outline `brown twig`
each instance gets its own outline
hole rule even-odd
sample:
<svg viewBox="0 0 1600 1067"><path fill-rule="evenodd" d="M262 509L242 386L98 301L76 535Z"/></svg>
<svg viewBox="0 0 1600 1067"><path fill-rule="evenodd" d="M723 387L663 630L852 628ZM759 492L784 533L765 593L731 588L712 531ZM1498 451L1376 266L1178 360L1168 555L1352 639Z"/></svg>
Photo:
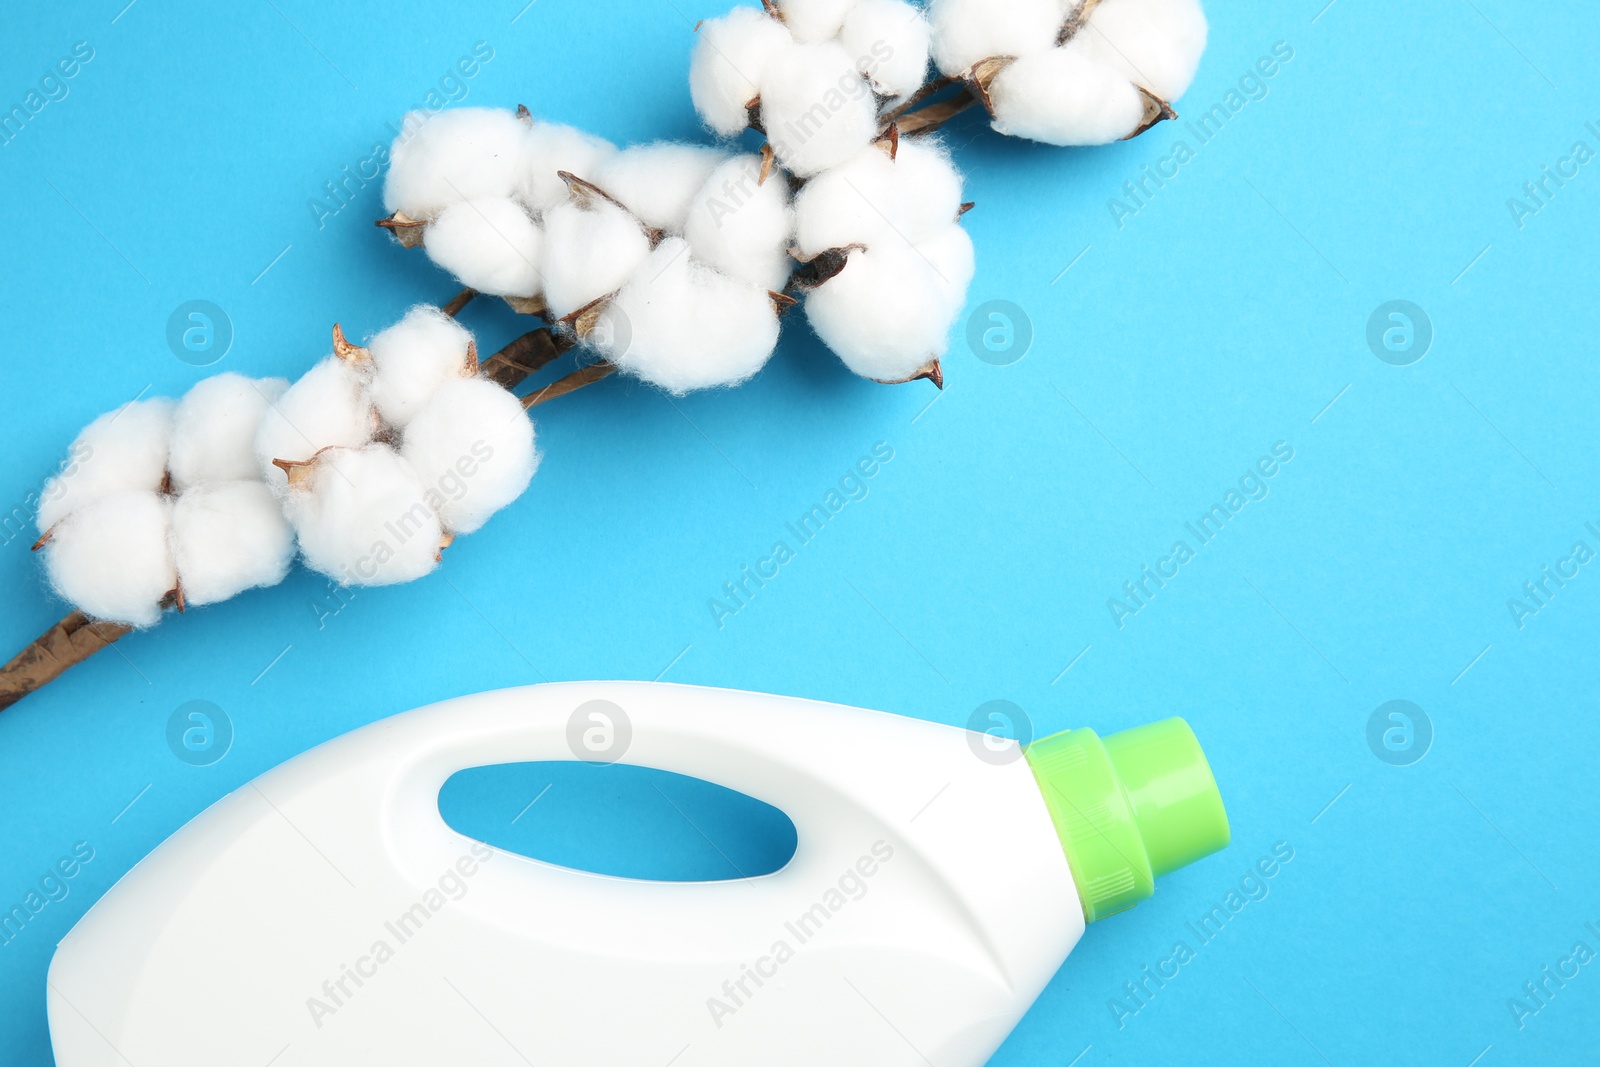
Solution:
<svg viewBox="0 0 1600 1067"><path fill-rule="evenodd" d="M898 106L880 116L880 125L890 125L901 116L911 111L930 97L961 80L958 76L943 76L931 80L913 93Z"/></svg>
<svg viewBox="0 0 1600 1067"><path fill-rule="evenodd" d="M567 336L554 334L548 327L541 327L517 338L497 352L481 365L481 374L507 390L514 389L527 378L558 358L573 346L574 341Z"/></svg>
<svg viewBox="0 0 1600 1067"><path fill-rule="evenodd" d="M132 631L132 627L114 623L96 622L80 611L73 611L24 649L0 670L0 710L9 707L25 696L49 683L69 668L86 660L96 652Z"/></svg>
<svg viewBox="0 0 1600 1067"><path fill-rule="evenodd" d="M466 287L456 296L441 308L444 314L453 318L457 317L460 313L471 300L478 295L478 291L470 287Z"/></svg>
<svg viewBox="0 0 1600 1067"><path fill-rule="evenodd" d="M615 364L602 361L579 369L551 384L525 397L521 402L526 410L577 390L607 377L618 369Z"/></svg>
<svg viewBox="0 0 1600 1067"><path fill-rule="evenodd" d="M896 120L901 136L934 131L958 115L979 103L979 99L970 86L964 88L957 94L946 99L901 116Z"/></svg>

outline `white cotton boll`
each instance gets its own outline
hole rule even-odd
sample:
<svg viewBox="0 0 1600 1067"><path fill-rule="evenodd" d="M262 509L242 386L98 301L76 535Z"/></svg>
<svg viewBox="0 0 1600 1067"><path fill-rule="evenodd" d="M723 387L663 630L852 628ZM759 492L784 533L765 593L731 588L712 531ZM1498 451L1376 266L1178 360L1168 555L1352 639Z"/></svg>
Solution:
<svg viewBox="0 0 1600 1067"><path fill-rule="evenodd" d="M637 219L614 203L592 195L585 202L575 198L548 211L545 217L546 243L542 267L546 301L553 315L561 318L620 288L641 262L650 254L650 241Z"/></svg>
<svg viewBox="0 0 1600 1067"><path fill-rule="evenodd" d="M878 126L875 97L856 67L854 58L837 41L786 47L771 58L762 86L762 122L779 163L800 177L809 177L848 159L877 136Z"/></svg>
<svg viewBox="0 0 1600 1067"><path fill-rule="evenodd" d="M369 441L379 426L368 391L369 365L354 365L329 354L310 369L264 413L253 444L263 480L279 492L285 485L285 473L273 464L275 458L293 462L307 460L324 447L358 447Z"/></svg>
<svg viewBox="0 0 1600 1067"><path fill-rule="evenodd" d="M782 290L795 264L786 251L793 226L786 176L775 170L760 184L761 156L746 154L729 159L714 170L694 198L683 229L693 254L704 263L747 283L771 290Z"/></svg>
<svg viewBox="0 0 1600 1067"><path fill-rule="evenodd" d="M1169 102L1179 98L1189 89L1207 42L1207 22L1198 0L1104 0L1093 12L1087 27L1078 32L1102 37L1107 47L1101 53L1108 64L1123 71L1129 80Z"/></svg>
<svg viewBox="0 0 1600 1067"><path fill-rule="evenodd" d="M709 19L700 24L690 66L691 99L705 123L722 136L734 136L748 126L748 105L758 97L771 56L794 42L788 28L759 9L740 6L719 18Z"/></svg>
<svg viewBox="0 0 1600 1067"><path fill-rule="evenodd" d="M923 84L927 72L931 46L932 28L920 8L901 0L858 0L844 22L840 38L841 43L880 94L896 97L912 93Z"/></svg>
<svg viewBox="0 0 1600 1067"><path fill-rule="evenodd" d="M1055 0L931 0L928 12L933 31L933 59L942 74L960 77L985 58L1006 56L1020 57L1045 51L1053 47L1068 16L1078 5Z"/></svg>
<svg viewBox="0 0 1600 1067"><path fill-rule="evenodd" d="M395 450L381 443L358 448L329 449L296 473L285 502L285 510L296 531L302 555L309 567L346 585L374 586L406 582L427 574L437 566L443 534L438 517L425 500L425 488L412 467Z"/></svg>
<svg viewBox="0 0 1600 1067"><path fill-rule="evenodd" d="M554 123L536 122L527 131L529 169L522 175L519 195L526 207L537 215L567 200L568 187L558 173L563 171L592 182L599 170L619 150L612 143L569 126Z"/></svg>
<svg viewBox="0 0 1600 1067"><path fill-rule="evenodd" d="M785 24L797 41L804 43L822 42L837 37L856 0L776 0Z"/></svg>
<svg viewBox="0 0 1600 1067"><path fill-rule="evenodd" d="M992 126L997 132L1060 146L1104 145L1131 135L1143 123L1145 112L1144 98L1122 72L1103 62L1101 47L1089 33L1080 33L1063 47L1019 59L1002 70L988 88L994 112Z"/></svg>
<svg viewBox="0 0 1600 1067"><path fill-rule="evenodd" d="M446 530L468 534L480 528L493 514L519 497L529 484L538 464L533 423L517 398L507 390L484 378L454 380L442 387L406 429L400 454L416 472L431 503Z"/></svg>
<svg viewBox="0 0 1600 1067"><path fill-rule="evenodd" d="M934 270L953 313L958 313L965 305L967 291L975 271L975 252L972 238L958 223L952 222L935 234L917 243L916 249Z"/></svg>
<svg viewBox="0 0 1600 1067"><path fill-rule="evenodd" d="M384 187L384 206L390 212L401 211L415 219L430 219L451 204L480 197L512 195L526 175L528 164L527 126L513 113L505 110L472 107L448 109L428 116L420 111L408 114L390 152L390 164Z"/></svg>
<svg viewBox="0 0 1600 1067"><path fill-rule="evenodd" d="M961 307L952 301L953 278L944 278L917 248L888 242L879 247L851 252L844 270L805 296L806 314L817 334L853 372L876 381L897 381L913 375L946 350L948 331Z"/></svg>
<svg viewBox="0 0 1600 1067"><path fill-rule="evenodd" d="M69 449L69 457L58 474L47 481L40 495L36 519L41 534L72 512L114 492L139 489L159 490L165 478L175 403L166 397L148 400L131 402L99 417L82 430Z"/></svg>
<svg viewBox="0 0 1600 1067"><path fill-rule="evenodd" d="M75 511L54 528L42 551L48 580L59 595L93 618L145 628L160 620L162 600L178 584L169 539L171 508L167 498L154 491L140 490L111 493Z"/></svg>
<svg viewBox="0 0 1600 1067"><path fill-rule="evenodd" d="M829 249L888 240L915 243L945 228L957 218L961 205L962 179L941 142L920 136L901 139L895 160L877 145L870 145L848 161L811 179L795 198L795 243L801 254L809 258Z"/></svg>
<svg viewBox="0 0 1600 1067"><path fill-rule="evenodd" d="M533 297L539 292L540 278L537 266L542 250L542 232L519 202L508 197L486 197L458 203L445 209L424 231L423 244L430 259L464 285L493 296Z"/></svg>
<svg viewBox="0 0 1600 1067"><path fill-rule="evenodd" d="M775 308L766 290L731 278L695 261L683 238L665 239L603 313L592 343L623 370L677 395L696 389L739 384L760 370L775 349L780 328Z"/></svg>
<svg viewBox="0 0 1600 1067"><path fill-rule="evenodd" d="M477 371L469 359L474 338L460 323L432 305L417 305L399 322L378 333L369 343L372 366L371 395L378 413L388 425L401 429L419 412L442 383Z"/></svg>
<svg viewBox="0 0 1600 1067"><path fill-rule="evenodd" d="M625 206L648 227L666 232L681 232L692 201L713 170L728 158L728 153L720 149L704 146L660 142L625 149L612 158L597 172L594 183Z"/></svg>
<svg viewBox="0 0 1600 1067"><path fill-rule="evenodd" d="M294 535L274 493L260 481L211 482L185 491L178 497L172 509L172 546L177 572L187 606L199 606L223 601L251 588L275 585L287 575L293 558Z"/></svg>
<svg viewBox="0 0 1600 1067"><path fill-rule="evenodd" d="M266 413L290 386L283 378L253 379L230 371L199 381L178 403L174 418L167 466L174 489L183 490L200 483L258 479L260 471L254 448L255 436Z"/></svg>

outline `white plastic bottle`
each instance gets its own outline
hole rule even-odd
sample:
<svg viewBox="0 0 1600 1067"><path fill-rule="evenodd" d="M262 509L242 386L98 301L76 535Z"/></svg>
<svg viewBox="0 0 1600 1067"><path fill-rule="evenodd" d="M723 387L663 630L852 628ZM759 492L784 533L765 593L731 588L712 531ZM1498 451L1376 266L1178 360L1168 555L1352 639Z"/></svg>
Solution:
<svg viewBox="0 0 1600 1067"><path fill-rule="evenodd" d="M1080 729L1041 739L1014 757L960 728L799 699L663 684L574 682L466 696L379 722L317 747L225 797L172 836L114 886L61 942L50 968L48 1012L59 1067L269 1065L698 1067L974 1067L985 1062L1024 1013L1091 921L1149 895L1154 876L1225 846L1228 826L1212 776L1188 726L1176 718L1104 738ZM706 883L654 882L584 873L496 850L454 832L439 815L438 790L453 772L484 764L573 758L593 754L707 779L780 807L797 827L798 849L786 867L765 876Z"/></svg>

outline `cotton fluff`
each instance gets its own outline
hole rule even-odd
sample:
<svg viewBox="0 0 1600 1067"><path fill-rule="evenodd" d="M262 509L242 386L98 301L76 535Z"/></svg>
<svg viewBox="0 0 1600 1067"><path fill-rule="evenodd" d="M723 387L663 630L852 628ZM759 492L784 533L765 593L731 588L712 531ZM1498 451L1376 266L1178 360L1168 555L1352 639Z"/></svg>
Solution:
<svg viewBox="0 0 1600 1067"><path fill-rule="evenodd" d="M285 502L285 510L296 531L303 558L309 567L347 585L383 585L411 581L432 571L437 565L443 533L438 517L425 500L425 488L414 470L392 447L377 443L358 448L336 448L320 453L310 465L297 472Z"/></svg>
<svg viewBox="0 0 1600 1067"><path fill-rule="evenodd" d="M772 56L761 89L763 127L780 164L804 179L848 159L877 136L878 124L875 97L857 69L853 58L840 43L793 44Z"/></svg>
<svg viewBox="0 0 1600 1067"><path fill-rule="evenodd" d="M256 434L266 412L285 392L290 384L283 378L252 379L230 371L198 381L176 406L167 465L174 489L185 490L201 483L259 479L260 471L254 448Z"/></svg>
<svg viewBox="0 0 1600 1067"><path fill-rule="evenodd" d="M899 381L912 375L946 351L948 332L962 306L956 291L963 292L971 276L971 250L968 242L964 267L957 238L946 233L928 247L891 243L851 252L844 270L806 296L806 315L820 338L857 374L879 381ZM966 237L961 227L952 225L949 230Z"/></svg>
<svg viewBox="0 0 1600 1067"><path fill-rule="evenodd" d="M794 42L788 28L758 9L740 6L719 17L700 23L690 65L691 99L705 123L722 136L734 136L748 126L748 106L758 98L771 57Z"/></svg>
<svg viewBox="0 0 1600 1067"><path fill-rule="evenodd" d="M134 401L97 418L81 431L69 449L69 458L58 474L47 481L40 495L36 520L42 534L69 514L115 492L140 489L159 490L165 478L175 403L168 398Z"/></svg>
<svg viewBox="0 0 1600 1067"><path fill-rule="evenodd" d="M114 492L78 509L55 526L42 552L48 580L59 595L93 618L145 628L159 621L164 598L178 584L169 541L171 508L167 498L152 490Z"/></svg>
<svg viewBox="0 0 1600 1067"><path fill-rule="evenodd" d="M922 85L927 73L931 46L932 28L920 8L901 0L857 0L844 22L840 37L841 43L879 93L893 97L910 94Z"/></svg>
<svg viewBox="0 0 1600 1067"><path fill-rule="evenodd" d="M694 198L683 231L694 255L707 264L744 282L770 290L783 290L794 264L786 251L793 224L786 177L776 171L760 184L761 156L746 154L729 159L714 170Z"/></svg>
<svg viewBox="0 0 1600 1067"><path fill-rule="evenodd" d="M546 244L542 266L547 304L555 317L564 317L590 303L619 289L650 252L650 240L637 219L614 203L596 196L570 199L545 213Z"/></svg>
<svg viewBox="0 0 1600 1067"><path fill-rule="evenodd" d="M1198 0L1104 0L1090 15L1088 28L1078 31L1100 37L1108 47L1103 51L1104 60L1131 81L1169 102L1181 97L1191 84L1207 42L1207 22Z"/></svg>
<svg viewBox="0 0 1600 1067"><path fill-rule="evenodd" d="M389 212L401 211L415 219L430 219L452 204L479 197L511 195L527 175L529 164L528 127L514 114L504 110L472 107L448 109L430 115L419 111L410 112L404 119L401 132L390 149L390 164L384 187L384 205Z"/></svg>
<svg viewBox="0 0 1600 1067"><path fill-rule="evenodd" d="M264 413L255 438L255 452L264 481L281 492L285 484L284 472L273 464L273 460L306 461L324 447L358 447L370 440L377 428L377 419L368 391L369 365L354 364L329 354L310 369Z"/></svg>
<svg viewBox="0 0 1600 1067"><path fill-rule="evenodd" d="M542 232L519 202L508 197L482 197L453 205L445 209L424 231L423 244L431 260L465 285L492 296L533 297L540 291L540 276L537 266L542 250Z"/></svg>
<svg viewBox="0 0 1600 1067"><path fill-rule="evenodd" d="M1021 57L1045 51L1053 47L1066 20L1079 5L1078 0L930 0L928 12L933 32L933 56L936 66L944 75L961 76L982 60L994 57Z"/></svg>
<svg viewBox="0 0 1600 1067"><path fill-rule="evenodd" d="M182 492L172 507L172 548L178 576L187 606L199 606L226 600L249 588L275 585L285 577L293 560L294 535L273 492L261 481L211 482Z"/></svg>
<svg viewBox="0 0 1600 1067"><path fill-rule="evenodd" d="M807 43L825 41L837 36L856 0L776 0L784 23L798 42Z"/></svg>
<svg viewBox="0 0 1600 1067"><path fill-rule="evenodd" d="M763 366L775 348L780 327L772 300L764 289L729 277L695 260L683 238L665 239L607 307L595 335L604 339L598 348L623 370L678 395L700 388L735 385L749 378Z"/></svg>
<svg viewBox="0 0 1600 1067"><path fill-rule="evenodd" d="M377 334L369 343L372 366L371 394L378 413L389 426L402 429L423 407L435 391L447 380L476 372L476 367L468 362L473 336L457 321L431 305L417 305L409 310L402 320Z"/></svg>
<svg viewBox="0 0 1600 1067"><path fill-rule="evenodd" d="M959 216L963 181L940 142L920 136L901 140L894 160L879 145L870 145L848 161L811 179L795 198L795 246L807 259L827 250L859 243L873 245L885 240L913 244L949 226Z"/></svg>
<svg viewBox="0 0 1600 1067"><path fill-rule="evenodd" d="M538 464L533 423L515 395L491 381L473 377L445 383L406 429L400 455L412 466L424 487L426 500L433 506L445 529L461 534L476 531L497 511L514 501L527 487Z"/></svg>
<svg viewBox="0 0 1600 1067"><path fill-rule="evenodd" d="M1145 118L1144 98L1123 73L1105 61L1106 46L1089 31L1075 36L1066 46L1018 59L1001 71L988 88L993 111L992 127L998 132L1060 146L1105 145L1134 133Z"/></svg>
<svg viewBox="0 0 1600 1067"><path fill-rule="evenodd" d="M625 206L647 227L671 233L681 232L695 196L718 165L728 158L728 153L712 147L659 142L624 149L602 166L595 175L594 183Z"/></svg>
<svg viewBox="0 0 1600 1067"><path fill-rule="evenodd" d="M528 167L519 186L519 197L527 208L537 215L565 201L569 190L559 173L563 171L592 182L602 165L619 151L614 144L572 127L561 124L535 121L527 131Z"/></svg>

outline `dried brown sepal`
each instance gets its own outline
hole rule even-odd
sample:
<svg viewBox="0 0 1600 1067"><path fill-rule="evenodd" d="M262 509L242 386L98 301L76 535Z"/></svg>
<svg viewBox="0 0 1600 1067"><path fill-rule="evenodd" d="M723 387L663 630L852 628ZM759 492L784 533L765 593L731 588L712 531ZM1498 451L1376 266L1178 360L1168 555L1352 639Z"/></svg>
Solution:
<svg viewBox="0 0 1600 1067"><path fill-rule="evenodd" d="M592 210L594 199L601 199L609 202L631 215L631 211L617 199L597 185L566 171L558 171L558 176L567 184L570 195L577 206L585 210Z"/></svg>
<svg viewBox="0 0 1600 1067"><path fill-rule="evenodd" d="M1062 46L1066 44L1086 25L1094 11L1103 0L1082 0L1081 4L1073 14L1067 18L1058 34L1057 46Z"/></svg>
<svg viewBox="0 0 1600 1067"><path fill-rule="evenodd" d="M763 185L772 173L775 163L775 154L770 143L764 143L760 150L761 161L757 181L758 186Z"/></svg>
<svg viewBox="0 0 1600 1067"><path fill-rule="evenodd" d="M355 365L360 365L370 362L372 353L366 348L349 342L346 338L339 323L335 323L332 329L333 347L334 355L342 361Z"/></svg>
<svg viewBox="0 0 1600 1067"><path fill-rule="evenodd" d="M967 85L992 117L994 113L992 100L989 94L989 89L999 74L1016 61L1014 56L998 56L985 59L974 65L966 76Z"/></svg>
<svg viewBox="0 0 1600 1067"><path fill-rule="evenodd" d="M80 611L73 611L30 644L0 670L0 710L10 706L23 697L47 684L71 667L86 660L96 652L132 631L133 627L120 624L96 621Z"/></svg>
<svg viewBox="0 0 1600 1067"><path fill-rule="evenodd" d="M523 399L522 403L525 410L567 394L608 377L618 369L615 364L602 361L581 368L531 394Z"/></svg>
<svg viewBox="0 0 1600 1067"><path fill-rule="evenodd" d="M959 221L967 213L975 207L975 202L968 201L961 204L958 209L956 220Z"/></svg>
<svg viewBox="0 0 1600 1067"><path fill-rule="evenodd" d="M776 19L783 21L782 11L774 0L762 0L762 6L767 15Z"/></svg>
<svg viewBox="0 0 1600 1067"><path fill-rule="evenodd" d="M389 216L374 221L376 226L389 230L402 246L408 249L414 249L422 245L426 222L413 219L401 212L397 211Z"/></svg>
<svg viewBox="0 0 1600 1067"><path fill-rule="evenodd" d="M516 108L516 117L526 125L531 126L533 121L531 111L524 105L519 103Z"/></svg>
<svg viewBox="0 0 1600 1067"><path fill-rule="evenodd" d="M53 526L43 533L32 545L30 550L36 552L40 550L53 539L55 527Z"/></svg>
<svg viewBox="0 0 1600 1067"><path fill-rule="evenodd" d="M463 377L473 377L479 372L479 357L475 338L469 338L464 364Z"/></svg>
<svg viewBox="0 0 1600 1067"><path fill-rule="evenodd" d="M895 121L898 117L911 111L926 100L961 80L958 76L941 76L926 83L893 109L880 115L880 124L887 125Z"/></svg>
<svg viewBox="0 0 1600 1067"><path fill-rule="evenodd" d="M162 602L164 607L174 607L181 614L186 612L186 600L181 578L179 577L173 588L167 592Z"/></svg>
<svg viewBox="0 0 1600 1067"><path fill-rule="evenodd" d="M610 293L586 304L559 320L558 324L567 327L580 340L586 338L593 330L611 297Z"/></svg>
<svg viewBox="0 0 1600 1067"><path fill-rule="evenodd" d="M450 547L456 538L457 534L453 531L445 530L436 548L435 562L442 562L444 550Z"/></svg>
<svg viewBox="0 0 1600 1067"><path fill-rule="evenodd" d="M441 311L449 317L454 318L478 295L478 291L470 287L466 287L447 303L441 307Z"/></svg>
<svg viewBox="0 0 1600 1067"><path fill-rule="evenodd" d="M932 381L937 388L942 391L944 384L941 362L936 358L911 375L897 380L870 379L880 384L891 385L903 384L924 379Z"/></svg>
<svg viewBox="0 0 1600 1067"><path fill-rule="evenodd" d="M506 304L516 313L548 319L549 308L543 296L540 294L529 297L511 296L502 297Z"/></svg>
<svg viewBox="0 0 1600 1067"><path fill-rule="evenodd" d="M1160 122L1177 118L1177 113L1168 102L1140 86L1134 86L1141 95L1144 105L1144 113L1140 125L1121 140L1130 140L1147 131Z"/></svg>
<svg viewBox="0 0 1600 1067"><path fill-rule="evenodd" d="M839 274L846 266L851 252L866 249L861 243L826 250L806 261L792 274L788 288L797 292L804 293L816 289Z"/></svg>
<svg viewBox="0 0 1600 1067"><path fill-rule="evenodd" d="M272 465L284 471L289 488L295 490L309 489L318 456L327 449L321 449L308 460L288 460L275 458L271 461Z"/></svg>
<svg viewBox="0 0 1600 1067"><path fill-rule="evenodd" d="M575 340L564 334L557 335L547 327L541 327L516 339L491 356L482 366L482 376L509 390L515 388L527 378L558 358L573 347Z"/></svg>
<svg viewBox="0 0 1600 1067"><path fill-rule="evenodd" d="M891 122L885 133L875 140L874 144L886 152L892 162L896 160L900 141L900 128L898 122Z"/></svg>
<svg viewBox="0 0 1600 1067"><path fill-rule="evenodd" d="M756 96L746 103L747 127L759 133L766 134L761 116L762 107L760 97Z"/></svg>
<svg viewBox="0 0 1600 1067"><path fill-rule="evenodd" d="M170 495L173 491L173 485L172 476L170 470L164 470L161 482L158 491L164 495Z"/></svg>
<svg viewBox="0 0 1600 1067"><path fill-rule="evenodd" d="M779 292L768 290L769 297L772 301L777 314L781 316L790 308L799 303L796 298Z"/></svg>

